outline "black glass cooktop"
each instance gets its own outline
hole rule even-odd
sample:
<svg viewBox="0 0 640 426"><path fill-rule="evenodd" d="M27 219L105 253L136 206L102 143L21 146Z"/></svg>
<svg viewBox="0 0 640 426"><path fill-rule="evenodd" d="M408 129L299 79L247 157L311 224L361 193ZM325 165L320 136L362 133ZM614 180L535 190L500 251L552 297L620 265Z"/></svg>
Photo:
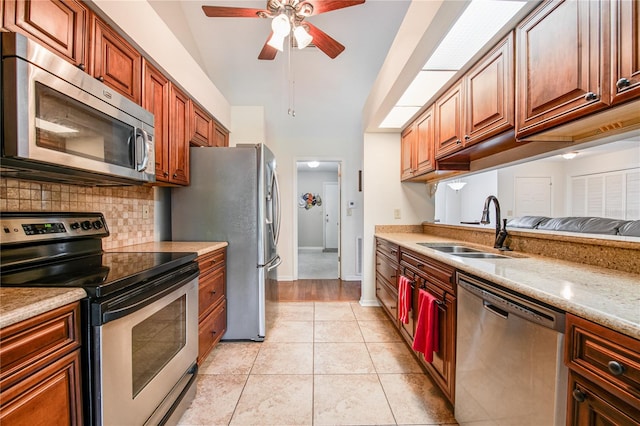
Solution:
<svg viewBox="0 0 640 426"><path fill-rule="evenodd" d="M139 285L164 273L170 271L195 260L196 253L168 252L112 252L78 257L50 263L45 263L27 268L3 269L1 277L1 285L17 287L82 287L91 298L99 298L116 293L134 285Z"/></svg>

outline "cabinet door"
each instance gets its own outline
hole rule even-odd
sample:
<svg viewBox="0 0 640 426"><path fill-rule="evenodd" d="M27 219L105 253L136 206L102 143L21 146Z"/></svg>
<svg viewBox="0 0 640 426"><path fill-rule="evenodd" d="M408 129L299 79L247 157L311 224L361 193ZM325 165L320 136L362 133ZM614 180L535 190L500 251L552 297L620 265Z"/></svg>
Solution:
<svg viewBox="0 0 640 426"><path fill-rule="evenodd" d="M3 0L4 10L4 26L7 30L21 33L43 44L73 64L84 70L86 68L89 22L89 10L81 1L71 0L50 0L30 1L26 0L8 1Z"/></svg>
<svg viewBox="0 0 640 426"><path fill-rule="evenodd" d="M611 0L611 36L612 40L611 57L612 70L611 75L612 103L622 102L640 97L640 2L631 0Z"/></svg>
<svg viewBox="0 0 640 426"><path fill-rule="evenodd" d="M217 124L214 123L214 146L219 147L229 147L229 133L223 128Z"/></svg>
<svg viewBox="0 0 640 426"><path fill-rule="evenodd" d="M170 182L177 184L185 185L189 185L189 105L190 101L188 97L175 86L170 83L169 110L169 117L170 171Z"/></svg>
<svg viewBox="0 0 640 426"><path fill-rule="evenodd" d="M439 159L462 148L463 121L462 92L462 80L460 80L448 91L435 102L435 158Z"/></svg>
<svg viewBox="0 0 640 426"><path fill-rule="evenodd" d="M419 354L419 358L448 399L453 403L455 392L455 350L456 328L456 298L449 293L443 292L440 288L425 280L426 282L426 290L434 296L438 302L439 317L439 350L433 354L433 362L429 363L425 362L423 354Z"/></svg>
<svg viewBox="0 0 640 426"><path fill-rule="evenodd" d="M567 425L578 426L588 426L611 425L640 426L640 409L638 409L638 400L634 406L626 403L608 393L576 373L571 372L569 376L569 383L568 387L569 391L567 417Z"/></svg>
<svg viewBox="0 0 640 426"><path fill-rule="evenodd" d="M146 61L144 61L144 80L143 78L144 92L142 106L154 114L155 159L156 163L156 180L164 182L169 182L169 144L168 135L169 113L169 80Z"/></svg>
<svg viewBox="0 0 640 426"><path fill-rule="evenodd" d="M7 425L49 425L56 426L79 425L83 424L82 415L82 401L80 365L80 350L78 349L48 365L17 384L7 389L2 389L0 396L0 424Z"/></svg>
<svg viewBox="0 0 640 426"><path fill-rule="evenodd" d="M213 129L214 131L213 119L209 114L192 101L190 102L191 108L191 131L190 142L192 145L205 147L214 145Z"/></svg>
<svg viewBox="0 0 640 426"><path fill-rule="evenodd" d="M415 154L416 152L416 164L417 170L415 174L418 175L426 173L435 170L434 151L434 137L435 133L434 124L434 108L430 107L425 113L418 118L416 126L417 132Z"/></svg>
<svg viewBox="0 0 640 426"><path fill-rule="evenodd" d="M141 82L142 78L141 67L142 58L138 51L100 19L94 16L93 23L93 33L94 39L92 61L93 70L92 75L96 78L137 104L141 104Z"/></svg>
<svg viewBox="0 0 640 426"><path fill-rule="evenodd" d="M515 111L514 88L513 32L503 40L487 55L465 75L465 107L466 133L464 139L464 147L466 147L513 128Z"/></svg>
<svg viewBox="0 0 640 426"><path fill-rule="evenodd" d="M401 180L409 179L414 176L415 164L414 165L415 157L415 153L414 155L416 133L415 124L410 125L412 126L404 130L401 136Z"/></svg>
<svg viewBox="0 0 640 426"><path fill-rule="evenodd" d="M568 0L545 3L516 28L516 42L518 83L516 87L517 110L516 125L516 137L520 138L583 116L606 107L610 101L609 81L603 75L607 35L603 26L601 9L603 3L598 0L591 1Z"/></svg>

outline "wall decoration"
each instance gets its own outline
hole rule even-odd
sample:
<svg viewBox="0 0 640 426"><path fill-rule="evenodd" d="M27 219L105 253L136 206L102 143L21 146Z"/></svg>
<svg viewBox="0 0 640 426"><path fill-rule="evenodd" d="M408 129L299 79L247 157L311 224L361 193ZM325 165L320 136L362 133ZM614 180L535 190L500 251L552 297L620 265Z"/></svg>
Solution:
<svg viewBox="0 0 640 426"><path fill-rule="evenodd" d="M298 207L307 210L311 209L314 206L321 206L322 202L321 197L317 194L307 193L303 193L298 201Z"/></svg>

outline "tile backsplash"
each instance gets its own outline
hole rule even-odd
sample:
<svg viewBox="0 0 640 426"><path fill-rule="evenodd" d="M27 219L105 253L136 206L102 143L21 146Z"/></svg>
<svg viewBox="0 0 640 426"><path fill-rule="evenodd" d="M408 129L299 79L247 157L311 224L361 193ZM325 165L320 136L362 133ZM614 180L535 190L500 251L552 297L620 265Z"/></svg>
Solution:
<svg viewBox="0 0 640 426"><path fill-rule="evenodd" d="M32 211L55 212L99 212L104 214L111 235L103 240L103 249L114 249L130 245L150 242L154 242L154 192L152 187L139 186L123 187L88 187L58 184L32 182L22 180L1 178L0 183L0 212ZM148 217L143 218L143 209L148 209L149 213Z"/></svg>

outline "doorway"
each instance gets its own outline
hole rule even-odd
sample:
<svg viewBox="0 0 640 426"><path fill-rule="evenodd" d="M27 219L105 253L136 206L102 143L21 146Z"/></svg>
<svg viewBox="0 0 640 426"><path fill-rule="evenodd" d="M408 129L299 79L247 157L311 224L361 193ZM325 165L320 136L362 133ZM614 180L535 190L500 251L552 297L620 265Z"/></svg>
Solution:
<svg viewBox="0 0 640 426"><path fill-rule="evenodd" d="M296 195L297 215L297 279L340 279L340 161L297 161L297 191Z"/></svg>

